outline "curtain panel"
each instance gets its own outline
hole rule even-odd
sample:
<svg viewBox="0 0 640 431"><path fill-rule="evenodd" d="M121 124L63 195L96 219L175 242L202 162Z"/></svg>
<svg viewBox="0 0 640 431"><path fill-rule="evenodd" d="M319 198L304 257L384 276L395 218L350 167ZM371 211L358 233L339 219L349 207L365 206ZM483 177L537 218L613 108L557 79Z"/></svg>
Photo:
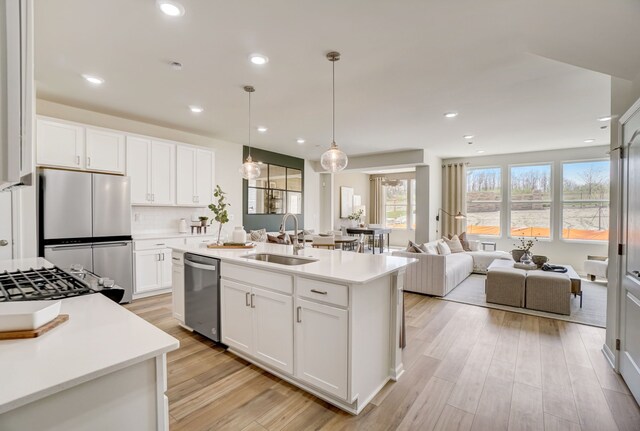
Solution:
<svg viewBox="0 0 640 431"><path fill-rule="evenodd" d="M466 214L466 163L455 163L451 164L443 165L443 186L442 209L452 215L449 215L444 212L440 211L440 218L441 232L443 236L458 234L462 233L465 229L466 224L465 220L457 220L452 216L458 213Z"/></svg>
<svg viewBox="0 0 640 431"><path fill-rule="evenodd" d="M370 177L370 205L369 224L385 224L384 205L384 194L383 177Z"/></svg>

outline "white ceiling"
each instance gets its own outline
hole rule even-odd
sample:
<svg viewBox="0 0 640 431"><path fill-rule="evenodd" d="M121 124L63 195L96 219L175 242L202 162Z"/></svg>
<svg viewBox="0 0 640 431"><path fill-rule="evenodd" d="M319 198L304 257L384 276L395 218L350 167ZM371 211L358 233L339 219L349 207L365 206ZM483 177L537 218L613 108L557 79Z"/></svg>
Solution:
<svg viewBox="0 0 640 431"><path fill-rule="evenodd" d="M37 0L36 5L36 74L38 97L244 144L248 141L247 95L241 88L249 83L257 87L253 97L254 126L263 125L269 128L266 134L253 133L254 146L316 160L331 141L331 63L324 57L329 50L339 50L343 57L336 65L337 143L350 155L423 147L442 157L474 156L482 148L482 155L585 146L584 139L597 139L592 145L606 144L610 133L595 119L610 112L610 75L632 80L640 71L640 33L635 28L640 19L640 1L631 0L595 0L436 0L320 0L181 0L187 13L181 18L169 18L156 9L155 0ZM90 86L80 78L81 73L95 74L107 80L101 87ZM248 63L248 54L256 52L269 56L270 62L262 67ZM189 104L202 105L206 111L196 116L187 110ZM174 71L167 65L172 59L184 63L183 71ZM461 114L455 119L444 119L443 112L455 110ZM476 135L471 146L461 137L466 134ZM294 142L300 137L307 140L302 146Z"/></svg>

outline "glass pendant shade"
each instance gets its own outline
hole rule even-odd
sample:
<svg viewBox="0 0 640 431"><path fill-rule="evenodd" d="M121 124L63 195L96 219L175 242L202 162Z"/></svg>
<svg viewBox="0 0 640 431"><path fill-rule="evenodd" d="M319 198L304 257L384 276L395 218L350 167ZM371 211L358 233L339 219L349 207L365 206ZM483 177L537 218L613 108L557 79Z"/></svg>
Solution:
<svg viewBox="0 0 640 431"><path fill-rule="evenodd" d="M348 157L344 152L340 150L335 142L332 142L330 149L323 153L321 157L321 165L326 171L333 172L337 172L341 171L345 169L348 163Z"/></svg>
<svg viewBox="0 0 640 431"><path fill-rule="evenodd" d="M261 172L260 168L258 164L252 160L251 156L248 156L246 160L242 165L239 170L243 178L249 180L253 180L259 177Z"/></svg>

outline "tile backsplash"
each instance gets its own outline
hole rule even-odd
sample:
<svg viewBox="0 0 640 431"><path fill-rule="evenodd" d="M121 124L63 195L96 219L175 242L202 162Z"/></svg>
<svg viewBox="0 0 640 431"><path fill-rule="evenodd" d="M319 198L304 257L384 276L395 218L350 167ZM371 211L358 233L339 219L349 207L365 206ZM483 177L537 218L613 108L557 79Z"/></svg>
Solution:
<svg viewBox="0 0 640 431"><path fill-rule="evenodd" d="M186 219L188 227L192 217L205 216L213 218L213 213L205 207L199 208L169 207L160 207L132 206L132 234L156 233L161 232L174 233L178 232L178 223L181 218Z"/></svg>

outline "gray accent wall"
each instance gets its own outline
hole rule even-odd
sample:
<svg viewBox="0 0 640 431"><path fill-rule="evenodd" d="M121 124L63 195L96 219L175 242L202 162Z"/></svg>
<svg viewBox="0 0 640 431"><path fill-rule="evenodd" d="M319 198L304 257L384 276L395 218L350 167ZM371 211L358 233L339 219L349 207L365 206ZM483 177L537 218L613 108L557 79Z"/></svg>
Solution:
<svg viewBox="0 0 640 431"><path fill-rule="evenodd" d="M243 226L246 231L265 228L269 232L273 232L279 229L283 216L282 214L248 214L248 181L243 178L242 193L242 200ZM257 162L277 165L300 170L302 173L302 190L304 191L305 164L303 159L282 154L259 149L251 147L251 153L252 159ZM302 214L298 215L299 228L304 228L304 204L306 197L303 191L303 207ZM243 160L247 158L249 147L243 146ZM286 230L293 230L293 220L288 220Z"/></svg>

